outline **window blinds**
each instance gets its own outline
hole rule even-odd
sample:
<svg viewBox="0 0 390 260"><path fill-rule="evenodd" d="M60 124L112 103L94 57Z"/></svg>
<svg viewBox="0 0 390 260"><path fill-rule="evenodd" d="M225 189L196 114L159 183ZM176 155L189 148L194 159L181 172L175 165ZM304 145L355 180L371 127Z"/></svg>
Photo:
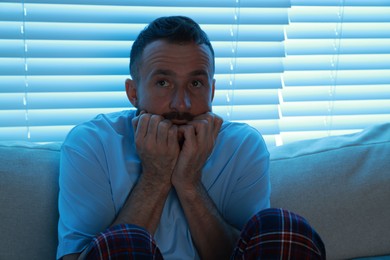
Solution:
<svg viewBox="0 0 390 260"><path fill-rule="evenodd" d="M286 28L286 58L284 62L285 71L283 77L284 86L281 92L281 117L280 121L281 139L286 143L299 139L341 134L358 131L370 125L390 121L390 0L292 0L292 6L289 12L290 24Z"/></svg>
<svg viewBox="0 0 390 260"><path fill-rule="evenodd" d="M132 108L124 92L124 81L129 75L128 67L130 46L137 35L153 18L168 15L187 15L196 20L209 35L216 52L216 69L217 89L213 105L214 111L228 120L247 122L261 131L269 147L301 139L354 132L372 124L390 121L390 0L290 0L180 0L172 1L150 0L146 1L68 0L36 0L0 2L0 140L62 141L74 125L90 119L98 114Z"/></svg>
<svg viewBox="0 0 390 260"><path fill-rule="evenodd" d="M74 125L90 119L97 114L131 108L124 91L124 82L129 74L128 68L130 47L138 33L151 21L159 16L182 15L192 17L208 34L215 49L216 57L216 72L217 88L212 110L229 120L250 122L263 133L269 144L274 144L275 135L279 135L278 122L278 90L282 87L281 78L285 53L283 42L284 38L284 27L288 22L288 9L291 1L283 0L271 0L265 1L249 0L215 1L204 0L158 1L64 1L32 1L11 1L0 3L0 69L0 139L7 140L16 139L42 142L51 141L61 141Z"/></svg>

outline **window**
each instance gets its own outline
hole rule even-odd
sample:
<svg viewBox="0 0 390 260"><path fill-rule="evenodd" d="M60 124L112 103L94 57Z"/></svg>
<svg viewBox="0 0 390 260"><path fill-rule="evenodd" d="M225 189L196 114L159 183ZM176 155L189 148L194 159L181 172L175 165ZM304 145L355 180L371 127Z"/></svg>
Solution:
<svg viewBox="0 0 390 260"><path fill-rule="evenodd" d="M27 0L23 1L9 1L0 3L0 140L27 140L41 142L62 141L74 125L90 119L98 114L132 108L124 92L124 80L129 77L128 65L130 46L137 35L151 20L164 15L186 15L196 20L209 35L216 52L216 71L217 89L212 109L226 120L245 121L260 130L269 146L277 145L305 138L357 131L371 124L390 121L390 2L385 0L326 1L302 0L234 0L212 1L207 0L149 1L60 0L50 1Z"/></svg>
<svg viewBox="0 0 390 260"><path fill-rule="evenodd" d="M370 125L386 122L390 122L390 0L291 0L292 7L289 11L290 24L286 28L286 58L284 62L285 71L283 77L284 85L281 91L281 111L282 115L279 123L282 141L286 143L299 139L319 137L356 132Z"/></svg>

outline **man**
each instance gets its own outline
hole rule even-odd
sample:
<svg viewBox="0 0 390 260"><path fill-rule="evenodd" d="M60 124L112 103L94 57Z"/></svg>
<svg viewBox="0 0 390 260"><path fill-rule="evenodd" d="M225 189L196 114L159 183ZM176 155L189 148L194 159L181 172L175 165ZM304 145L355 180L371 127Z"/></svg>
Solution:
<svg viewBox="0 0 390 260"><path fill-rule="evenodd" d="M269 155L261 135L257 131L245 124L225 122L211 111L215 88L214 71L214 52L207 36L194 21L185 17L176 16L157 19L141 32L132 47L130 58L131 79L126 80L126 91L129 101L138 109L99 116L73 129L64 143L61 157L59 208L60 212L58 258L71 259L83 258L92 259L121 258L126 259L143 257L173 259L225 259L242 254L246 257L259 256L256 252L247 249L249 243L255 243L250 248L257 248L261 243L253 239L257 234L259 220L268 215L272 223L276 215L288 213L280 210L261 215L255 214L269 207L270 187L268 171ZM241 235L241 231L251 216L255 216ZM266 223L265 217L261 222Z"/></svg>

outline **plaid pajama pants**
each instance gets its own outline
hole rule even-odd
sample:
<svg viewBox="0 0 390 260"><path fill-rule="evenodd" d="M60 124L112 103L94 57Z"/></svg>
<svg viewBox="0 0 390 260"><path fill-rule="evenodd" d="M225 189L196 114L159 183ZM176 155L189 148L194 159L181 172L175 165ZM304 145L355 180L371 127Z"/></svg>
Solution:
<svg viewBox="0 0 390 260"><path fill-rule="evenodd" d="M320 237L304 218L287 210L271 208L261 211L250 219L244 228L231 258L232 259L326 259L325 248L323 243ZM134 225L118 225L110 228L96 236L91 243L86 258L87 259L164 259L153 238L145 229Z"/></svg>

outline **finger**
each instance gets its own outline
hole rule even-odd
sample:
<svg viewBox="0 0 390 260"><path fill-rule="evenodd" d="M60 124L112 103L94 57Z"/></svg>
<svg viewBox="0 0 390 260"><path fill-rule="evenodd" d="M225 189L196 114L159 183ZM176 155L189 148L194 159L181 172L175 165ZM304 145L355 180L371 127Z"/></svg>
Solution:
<svg viewBox="0 0 390 260"><path fill-rule="evenodd" d="M195 130L194 126L190 125L183 125L179 127L179 131L183 134L184 138L184 141L183 148L185 147L197 149L196 146L196 139Z"/></svg>
<svg viewBox="0 0 390 260"><path fill-rule="evenodd" d="M147 130L147 133L148 137L155 141L157 141L157 135L158 127L159 123L164 119L161 116L152 114L150 118L149 123Z"/></svg>
<svg viewBox="0 0 390 260"><path fill-rule="evenodd" d="M195 119L188 124L195 126L195 131L198 138L198 140L203 140L203 138L205 138L210 135L213 135L214 131L214 114L207 112L207 113L199 115L200 116L195 117Z"/></svg>
<svg viewBox="0 0 390 260"><path fill-rule="evenodd" d="M168 143L168 149L172 151L177 150L179 146L178 139L178 128L177 126L172 124L168 131L168 140L167 145Z"/></svg>
<svg viewBox="0 0 390 260"><path fill-rule="evenodd" d="M137 122L137 126L135 132L136 137L145 137L147 133L149 123L151 115L152 114L144 114L139 116Z"/></svg>
<svg viewBox="0 0 390 260"><path fill-rule="evenodd" d="M135 132L138 125L139 119L141 115L147 113L143 110L138 114L140 115L138 115L132 119L132 121L133 131Z"/></svg>
<svg viewBox="0 0 390 260"><path fill-rule="evenodd" d="M215 139L218 135L223 122L223 119L219 116L211 112L208 112L204 114L199 118L203 118L207 120L209 124L209 126L208 130L211 131L208 133L212 134Z"/></svg>
<svg viewBox="0 0 390 260"><path fill-rule="evenodd" d="M206 140L207 140L208 136L212 134L212 126L207 119L203 119L201 120L195 120L197 121L193 124L196 138L201 142L203 142Z"/></svg>
<svg viewBox="0 0 390 260"><path fill-rule="evenodd" d="M132 123L131 121L133 129L134 133L135 133L136 130L138 125L139 117L135 117L132 119Z"/></svg>
<svg viewBox="0 0 390 260"><path fill-rule="evenodd" d="M168 144L168 132L172 125L172 122L169 120L163 119L165 120L160 121L158 125L157 134L157 142L161 144L166 145Z"/></svg>

